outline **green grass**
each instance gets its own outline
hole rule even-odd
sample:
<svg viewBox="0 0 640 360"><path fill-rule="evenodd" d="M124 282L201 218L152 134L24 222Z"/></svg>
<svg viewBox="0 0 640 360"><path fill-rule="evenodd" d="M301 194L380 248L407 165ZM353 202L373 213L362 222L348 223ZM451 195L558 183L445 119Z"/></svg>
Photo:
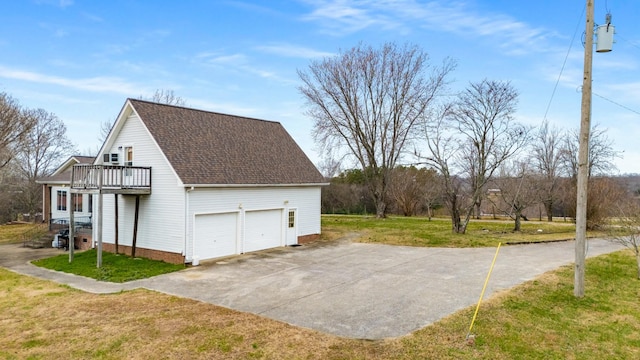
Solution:
<svg viewBox="0 0 640 360"><path fill-rule="evenodd" d="M469 223L466 234L457 234L452 232L450 219L435 218L430 221L426 218L418 217L391 217L384 219L376 219L371 216L347 215L322 215L322 231L326 239L332 239L349 232L357 232L362 235L357 241L363 242L410 246L443 247L490 247L495 246L500 242L530 242L551 241L573 239L575 235L575 225L570 222L555 222L523 221L521 232L512 232L514 225L513 221L498 220L473 220ZM602 234L590 233L590 237Z"/></svg>
<svg viewBox="0 0 640 360"><path fill-rule="evenodd" d="M142 258L132 258L125 255L103 252L102 257L102 267L97 269L97 253L94 249L81 252L75 252L73 263L69 263L69 258L67 254L64 254L49 258L35 261L32 263L38 266L50 269L74 274L91 278L98 280L118 283L147 278L184 269L184 265L179 265L153 260Z"/></svg>
<svg viewBox="0 0 640 360"><path fill-rule="evenodd" d="M0 325L0 358L15 359L39 358L180 359L189 358L214 359L464 359L640 359L640 280L636 279L636 264L633 252L625 250L588 259L586 263L585 296L580 298L573 297L573 266L568 266L552 271L483 302L472 331L476 342L470 343L465 340L475 307L470 307L403 337L374 341L342 338L290 325L253 314L236 311L201 302L143 290L128 291L107 295L89 294L50 282L0 269L0 313L4 315Z"/></svg>
<svg viewBox="0 0 640 360"><path fill-rule="evenodd" d="M448 347L444 344L439 344L435 347L426 346L421 343L431 336L449 334L455 328L459 329L459 336L467 332L473 309L469 308L438 323L417 332L403 340L405 350L411 349L414 357L438 355L433 358L532 359L640 359L640 305L638 301L640 281L635 278L636 266L634 258L630 251L621 251L587 260L586 289L584 298L576 298L573 294L573 266L565 266L495 297L482 306L472 332L476 337L475 346Z"/></svg>

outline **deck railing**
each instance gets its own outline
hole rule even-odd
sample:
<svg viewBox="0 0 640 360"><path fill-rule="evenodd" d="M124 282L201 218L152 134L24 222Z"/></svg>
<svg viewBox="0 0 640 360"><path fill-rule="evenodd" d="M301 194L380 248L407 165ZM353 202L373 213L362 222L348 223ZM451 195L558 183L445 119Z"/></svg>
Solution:
<svg viewBox="0 0 640 360"><path fill-rule="evenodd" d="M151 167L124 166L106 165L74 165L72 171L71 188L78 190L99 190L97 191L110 190L114 191L121 190L151 190Z"/></svg>

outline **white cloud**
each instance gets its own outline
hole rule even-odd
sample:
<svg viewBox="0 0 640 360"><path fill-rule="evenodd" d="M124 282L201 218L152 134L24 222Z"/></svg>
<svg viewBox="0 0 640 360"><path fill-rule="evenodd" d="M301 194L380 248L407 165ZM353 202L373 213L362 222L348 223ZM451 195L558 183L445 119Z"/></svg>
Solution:
<svg viewBox="0 0 640 360"><path fill-rule="evenodd" d="M228 55L212 52L205 53L196 54L195 58L201 61L204 65L220 67L224 67L226 70L233 69L239 72L243 73L256 75L262 78L270 79L285 84L292 84L296 82L280 76L277 72L270 70L265 70L264 68L255 66L251 64L250 59L246 55L237 53Z"/></svg>
<svg viewBox="0 0 640 360"><path fill-rule="evenodd" d="M37 83L56 85L73 89L97 92L109 92L129 95L138 93L145 88L116 77L95 77L80 79L73 79L27 71L12 69L0 65L0 77Z"/></svg>
<svg viewBox="0 0 640 360"><path fill-rule="evenodd" d="M272 45L259 46L255 49L265 52L283 56L287 57L302 58L308 59L312 58L325 57L329 57L335 55L334 53L321 51L301 46L294 45L290 44L274 44Z"/></svg>
<svg viewBox="0 0 640 360"><path fill-rule="evenodd" d="M36 0L35 3L38 4L42 4L54 6L62 8L65 8L70 6L74 4L74 0Z"/></svg>
<svg viewBox="0 0 640 360"><path fill-rule="evenodd" d="M445 31L468 37L487 37L494 38L497 45L506 53L512 55L521 55L533 52L547 51L549 46L547 39L558 35L546 29L533 27L504 14L494 13L481 13L472 9L463 2L432 1L424 3L411 0L309 0L305 1L313 10L301 19L320 23L324 31L337 36L356 32L367 28L396 29L402 32L408 32L413 27L422 27L437 31Z"/></svg>
<svg viewBox="0 0 640 360"><path fill-rule="evenodd" d="M100 16L84 12L82 13L81 13L83 17L92 22L101 23L105 22L103 21L105 20L101 17Z"/></svg>
<svg viewBox="0 0 640 360"><path fill-rule="evenodd" d="M249 117L255 117L258 112L257 109L236 104L232 103L217 103L206 100L198 99L187 99L187 104L189 107L223 113Z"/></svg>
<svg viewBox="0 0 640 360"><path fill-rule="evenodd" d="M381 8L385 8L396 1L376 1L358 0L354 1L342 0L331 0L327 1L319 0L308 0L307 3L312 6L313 10L302 18L304 21L316 21L321 23L323 27L323 31L332 35L338 36L359 31L374 26L385 29L399 28L403 27L401 19L397 19L387 16L385 12L376 12ZM396 12L395 5L386 10L392 10L391 13Z"/></svg>

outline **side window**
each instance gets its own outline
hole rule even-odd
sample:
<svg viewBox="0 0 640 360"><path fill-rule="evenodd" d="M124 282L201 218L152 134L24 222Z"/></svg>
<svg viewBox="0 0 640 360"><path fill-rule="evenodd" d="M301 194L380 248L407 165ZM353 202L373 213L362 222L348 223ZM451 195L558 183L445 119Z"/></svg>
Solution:
<svg viewBox="0 0 640 360"><path fill-rule="evenodd" d="M83 195L81 194L72 194L72 207L73 211L78 212L82 212L83 210Z"/></svg>
<svg viewBox="0 0 640 360"><path fill-rule="evenodd" d="M294 228L295 226L295 211L291 210L288 213L288 228Z"/></svg>
<svg viewBox="0 0 640 360"><path fill-rule="evenodd" d="M56 202L57 206L57 210L62 211L66 211L67 209L67 192L63 190L58 190L57 193L57 200Z"/></svg>

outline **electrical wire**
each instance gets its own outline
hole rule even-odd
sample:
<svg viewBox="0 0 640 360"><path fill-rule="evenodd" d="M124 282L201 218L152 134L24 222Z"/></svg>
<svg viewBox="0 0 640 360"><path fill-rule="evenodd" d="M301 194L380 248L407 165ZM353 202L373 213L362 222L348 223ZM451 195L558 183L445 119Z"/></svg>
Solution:
<svg viewBox="0 0 640 360"><path fill-rule="evenodd" d="M640 115L640 112L630 108L615 101L598 94L592 92L592 95L594 95L613 104L625 109L638 115Z"/></svg>
<svg viewBox="0 0 640 360"><path fill-rule="evenodd" d="M543 121L547 121L547 116L550 109L551 104L553 100L563 73L570 53L572 47L574 42L581 23L583 17L586 10L586 4L580 16L568 49L566 54L559 74L555 84L550 98L543 117Z"/></svg>
<svg viewBox="0 0 640 360"><path fill-rule="evenodd" d="M615 34L616 34L617 39L623 40L629 44L629 45L638 49L640 49L640 46L633 42L621 36L616 32Z"/></svg>

